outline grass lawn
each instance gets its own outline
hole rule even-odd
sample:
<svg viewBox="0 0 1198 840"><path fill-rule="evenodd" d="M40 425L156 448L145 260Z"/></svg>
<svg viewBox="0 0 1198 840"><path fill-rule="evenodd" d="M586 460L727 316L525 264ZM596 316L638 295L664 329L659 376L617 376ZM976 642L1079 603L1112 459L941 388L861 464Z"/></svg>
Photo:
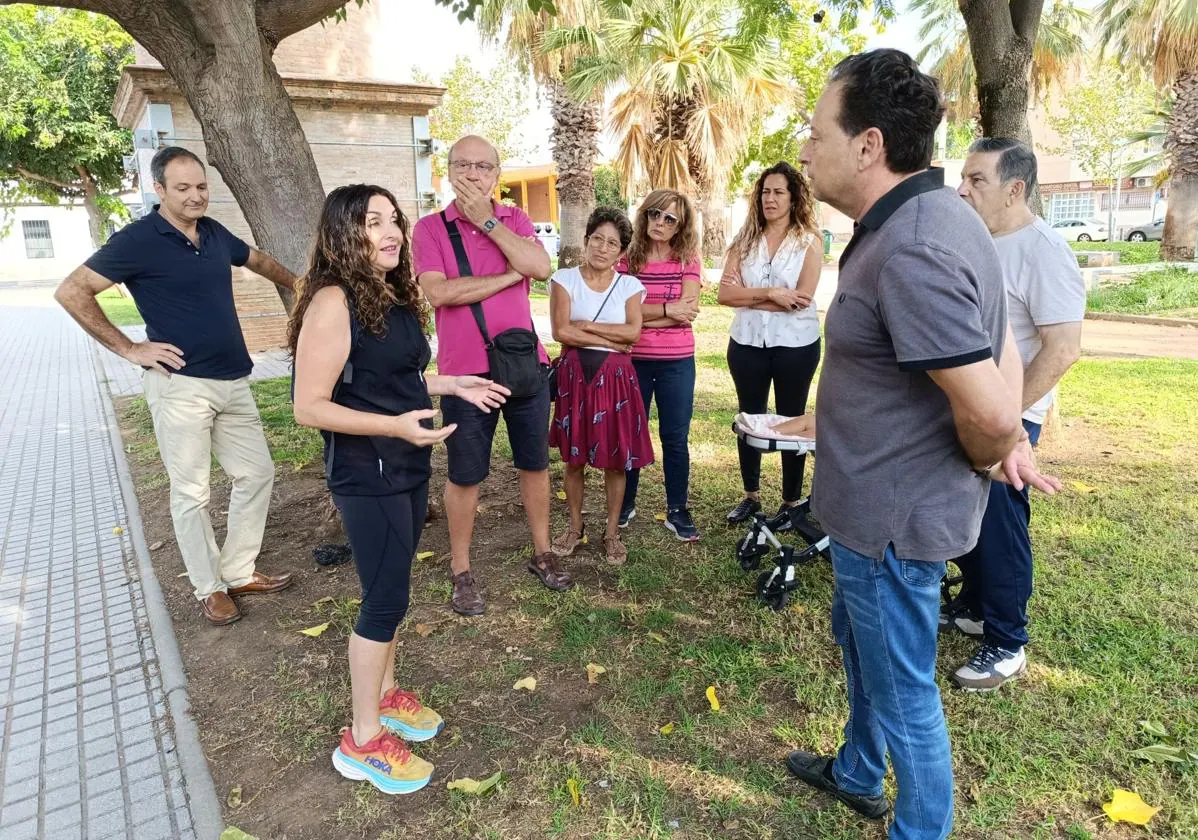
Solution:
<svg viewBox="0 0 1198 840"><path fill-rule="evenodd" d="M1087 309L1091 311L1188 318L1198 317L1198 275L1182 268L1173 267L1134 275L1130 282L1107 282L1088 294Z"/></svg>
<svg viewBox="0 0 1198 840"><path fill-rule="evenodd" d="M114 287L105 290L96 297L101 308L112 322L118 326L130 326L143 324L144 320L132 298L121 294L120 290Z"/></svg>
<svg viewBox="0 0 1198 840"><path fill-rule="evenodd" d="M737 533L718 524L740 492L731 424L736 404L724 358L731 313L711 306L698 321L699 372L692 439L692 508L704 532L701 543L683 547L652 519L663 503L660 466L650 467L642 483L641 516L628 531L629 563L609 571L594 550L569 561L584 583L565 596L549 593L522 571L524 547L484 556L490 602L484 619L458 620L444 606L449 586L439 559L416 563L412 616L402 632L397 675L446 715L447 732L416 750L439 766L428 791L397 801L337 778L327 762L338 729L349 721L344 639L353 621L352 584L323 605L305 603L265 623L250 616L235 629L286 639L274 672L253 675L256 727L252 762L271 756L285 783L226 820L261 836L273 836L285 815L268 810L287 788L334 800L302 832L304 837L573 838L816 838L832 840L882 839L885 830L787 778L781 759L792 748L834 750L846 715L840 655L830 636L831 570L825 560L800 570L801 586L787 611L764 611L751 596L752 579L733 560ZM951 690L947 677L974 649L962 636L942 639L939 674L953 744L957 789L957 839L1198 837L1198 769L1151 764L1130 754L1154 742L1139 722L1157 721L1183 744L1198 750L1198 362L1084 360L1062 386L1062 424L1045 437L1040 458L1067 483L1062 496L1035 499L1032 527L1038 562L1027 678L991 696L967 695ZM317 439L290 422L285 380L254 384L282 482L320 468ZM1112 825L1100 810L1114 788L1131 789L1162 809L1146 831ZM505 775L497 790L482 798L445 790L445 781L467 775L481 780L499 769ZM237 760L219 734L207 748L222 795L243 778L221 768ZM487 521L483 540L508 528L518 546L526 539L519 510ZM763 459L763 498L776 504L781 477L778 458ZM598 536L601 483L588 482L588 528ZM321 639L305 639L294 632L319 621L332 623ZM425 545L443 552L443 521L426 530ZM511 690L524 675L539 679L535 694ZM606 667L596 685L588 685L585 668L592 663ZM189 616L178 632L210 638ZM715 714L704 695L713 686L722 706ZM554 501L555 523L564 523L564 503ZM495 461L507 447L501 426Z"/></svg>
<svg viewBox="0 0 1198 840"><path fill-rule="evenodd" d="M1118 242L1069 242L1070 247L1076 252L1095 251L1119 251L1121 264L1140 264L1156 262L1160 261L1160 241L1137 243L1117 241Z"/></svg>

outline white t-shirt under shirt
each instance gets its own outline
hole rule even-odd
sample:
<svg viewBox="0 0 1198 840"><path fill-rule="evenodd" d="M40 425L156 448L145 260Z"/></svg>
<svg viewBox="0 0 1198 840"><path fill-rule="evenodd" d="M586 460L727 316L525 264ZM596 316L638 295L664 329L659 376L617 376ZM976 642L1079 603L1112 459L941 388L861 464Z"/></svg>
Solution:
<svg viewBox="0 0 1198 840"><path fill-rule="evenodd" d="M550 279L550 283L557 283L568 295L571 301L570 321L593 321L600 324L622 325L626 323L626 302L631 297L638 294L642 302L646 293L645 287L635 276L617 272L610 286L599 293L588 287L578 267L558 269ZM593 347L588 349L611 351L608 347Z"/></svg>
<svg viewBox="0 0 1198 840"><path fill-rule="evenodd" d="M1042 348L1038 327L1055 324L1081 322L1084 317L1086 298L1084 283L1074 254L1064 239L1038 216L1032 223L1018 230L994 238L1007 291L1009 321L1025 369ZM1038 424L1043 422L1055 396L1055 387L1023 414L1024 419Z"/></svg>
<svg viewBox="0 0 1198 840"><path fill-rule="evenodd" d="M775 312L743 307L737 308L730 331L731 338L740 345L758 347L802 347L813 343L820 338L820 325L816 306L814 302L806 308L792 312ZM813 237L809 234L798 236L791 233L781 244L771 260L766 239L763 235L740 265L740 274L743 285L748 289L776 287L796 289Z"/></svg>

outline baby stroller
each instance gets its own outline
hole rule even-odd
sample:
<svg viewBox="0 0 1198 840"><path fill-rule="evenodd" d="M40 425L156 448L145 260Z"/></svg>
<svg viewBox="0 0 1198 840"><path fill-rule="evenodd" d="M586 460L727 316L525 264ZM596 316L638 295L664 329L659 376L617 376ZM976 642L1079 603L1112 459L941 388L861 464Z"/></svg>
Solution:
<svg viewBox="0 0 1198 840"><path fill-rule="evenodd" d="M766 516L762 511L755 514L748 531L737 543L737 559L743 571L751 571L759 569L764 558L773 557L773 569L760 573L756 585L757 597L762 604L776 611L783 609L789 601L790 594L798 585L794 575L796 567L812 563L821 553L827 558L830 540L815 523L810 514L810 498L802 500L790 510L792 529L807 544L802 549L783 544L771 530ZM813 439L781 436L771 430L773 426L789 418L772 415L749 415L742 413L736 416L733 425L734 434L748 445L764 452L787 452L812 453L816 450Z"/></svg>

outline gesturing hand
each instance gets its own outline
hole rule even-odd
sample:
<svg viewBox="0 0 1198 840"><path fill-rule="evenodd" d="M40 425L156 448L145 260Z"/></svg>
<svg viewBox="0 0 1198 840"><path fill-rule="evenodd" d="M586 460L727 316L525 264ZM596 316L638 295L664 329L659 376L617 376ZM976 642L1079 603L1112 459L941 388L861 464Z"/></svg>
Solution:
<svg viewBox="0 0 1198 840"><path fill-rule="evenodd" d="M473 224L480 227L492 216L494 212L490 195L468 180L460 177L451 179L457 205L462 214Z"/></svg>
<svg viewBox="0 0 1198 840"><path fill-rule="evenodd" d="M1058 478L1042 474L1038 469L1034 451L1026 433L1013 449L991 473L991 478L1011 485L1020 491L1026 485L1035 488L1048 495L1052 495L1061 489L1062 484Z"/></svg>
<svg viewBox="0 0 1198 840"><path fill-rule="evenodd" d="M508 388L485 378L474 376L457 376L454 380L454 388L453 395L474 405L486 413L503 405L511 392Z"/></svg>
<svg viewBox="0 0 1198 840"><path fill-rule="evenodd" d="M169 343L154 342L146 341L133 343L123 356L130 362L142 367L154 369L168 375L184 367L185 363L180 349Z"/></svg>
<svg viewBox="0 0 1198 840"><path fill-rule="evenodd" d="M451 424L440 429L428 429L420 425L420 421L433 418L438 415L439 411L432 409L421 409L407 412L392 418L390 436L401 438L416 446L428 447L443 441L457 429L456 424Z"/></svg>

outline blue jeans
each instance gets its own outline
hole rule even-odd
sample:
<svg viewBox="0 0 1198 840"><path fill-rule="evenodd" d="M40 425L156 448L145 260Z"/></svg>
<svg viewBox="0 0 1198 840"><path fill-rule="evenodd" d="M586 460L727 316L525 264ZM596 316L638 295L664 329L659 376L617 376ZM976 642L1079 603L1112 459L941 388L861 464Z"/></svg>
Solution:
<svg viewBox="0 0 1198 840"><path fill-rule="evenodd" d="M882 796L887 752L893 765L898 789L889 840L941 840L950 834L953 817L953 781L950 745L935 674L940 587L946 563L898 559L890 545L881 560L861 555L834 541L831 548L835 584L831 615L834 637L842 648L850 711L842 745L833 764L834 779L844 791L863 796Z"/></svg>
<svg viewBox="0 0 1198 840"><path fill-rule="evenodd" d="M662 462L665 478L667 510L687 507L690 463L688 438L693 411L696 368L694 356L685 359L664 361L633 359L647 418L655 394L657 400L659 431L662 448ZM627 470L623 509L634 507L638 488L640 469Z"/></svg>
<svg viewBox="0 0 1198 840"><path fill-rule="evenodd" d="M992 482L977 544L971 551L956 561L964 577L960 598L974 617L984 620L984 641L1015 652L1028 643L1027 624L1027 606L1032 593L1033 579L1033 558L1029 532L1030 506L1028 489L1017 490L1003 482ZM1038 443L1041 425L1024 420L1024 426L1034 447Z"/></svg>

